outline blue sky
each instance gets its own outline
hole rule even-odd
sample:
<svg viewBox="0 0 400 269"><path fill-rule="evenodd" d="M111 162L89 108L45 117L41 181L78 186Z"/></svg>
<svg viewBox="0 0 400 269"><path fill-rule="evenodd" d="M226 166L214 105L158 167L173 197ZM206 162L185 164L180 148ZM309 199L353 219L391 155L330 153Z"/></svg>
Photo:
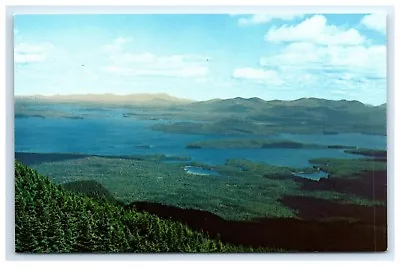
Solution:
<svg viewBox="0 0 400 269"><path fill-rule="evenodd" d="M144 15L15 15L14 27L15 95L37 95L107 93L121 94L144 93L166 93L178 97L200 100L216 98L249 97L258 97L268 100L274 99L291 100L304 97L357 100L374 105L386 103L386 17L382 14L298 14L289 13L283 14Z"/></svg>

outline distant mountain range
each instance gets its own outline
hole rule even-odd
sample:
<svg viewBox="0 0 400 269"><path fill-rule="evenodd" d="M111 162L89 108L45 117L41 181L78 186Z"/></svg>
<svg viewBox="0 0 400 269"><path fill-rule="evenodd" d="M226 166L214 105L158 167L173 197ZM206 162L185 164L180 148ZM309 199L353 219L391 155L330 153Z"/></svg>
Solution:
<svg viewBox="0 0 400 269"><path fill-rule="evenodd" d="M181 104L185 104L193 102L192 100L177 98L163 93L158 94L135 94L125 95L103 94L93 94L71 95L61 95L45 96L41 95L27 96L15 96L16 100L34 100L38 101L59 102L77 102L94 103L117 104L145 104L160 105Z"/></svg>
<svg viewBox="0 0 400 269"><path fill-rule="evenodd" d="M121 95L105 94L91 95L82 95L29 96L16 96L15 112L19 117L24 116L49 117L55 116L58 112L51 111L39 113L31 108L30 104L34 103L38 104L47 103L57 104L66 103L88 104L98 106L129 106L133 111L134 117L166 118L178 120L180 122L154 125L154 129L175 133L222 134L255 134L262 135L281 132L294 133L321 133L356 132L372 134L386 134L386 103L378 106L367 105L355 100L350 101L344 100L330 100L315 98L303 98L291 101L274 100L268 101L256 97L250 98L214 99L206 101L195 101L173 97L166 94L141 94ZM62 115L72 117L78 116L83 119L82 115ZM124 116L129 117L129 113Z"/></svg>
<svg viewBox="0 0 400 269"><path fill-rule="evenodd" d="M229 99L213 99L205 101L197 101L171 96L165 93L149 94L143 93L141 94L118 95L112 94L86 94L64 95L58 95L46 96L42 95L22 96L15 96L15 100L32 100L56 102L90 102L128 104L142 103L153 104L190 104L193 108L198 107L214 107L218 110L240 111L250 109L256 109L262 106L261 108L277 106L284 106L288 107L292 106L311 107L325 106L326 107L347 109L351 107L354 108L371 107L370 105L366 105L358 101L338 100L339 101L316 98L303 98L291 101L279 100L273 100L267 101L257 97L247 98L238 97ZM386 104L383 104L376 107L386 108Z"/></svg>
<svg viewBox="0 0 400 269"><path fill-rule="evenodd" d="M271 119L276 118L280 120L284 118L298 119L305 118L316 120L320 118L329 118L329 120L336 119L344 121L348 119L347 115L367 115L379 117L386 114L386 104L376 106L366 105L358 101L337 100L339 101L314 98L303 98L291 101L284 101L278 100L266 101L259 98L246 98L238 98L219 100L212 100L208 101L191 103L185 106L189 109L194 110L212 111L218 113L237 113L246 114L246 116L256 120Z"/></svg>
<svg viewBox="0 0 400 269"><path fill-rule="evenodd" d="M184 124L180 123L165 125L160 125L155 128L165 131L182 133L183 132L230 134L259 134L261 135L280 132L301 133L322 132L326 133L349 132L358 132L372 134L386 134L386 104L376 106L366 105L358 101L337 100L330 100L314 98L303 98L291 101L284 101L278 100L266 101L259 98L239 98L220 100L216 99L212 100L187 104L183 106L186 113L191 113L205 116L208 115L215 119L213 123L203 124Z"/></svg>
<svg viewBox="0 0 400 269"><path fill-rule="evenodd" d="M332 100L317 98L302 98L294 100L273 100L267 101L257 97L249 98L236 97L231 99L214 99L207 101L194 102L197 105L202 106L213 105L217 105L223 107L235 106L238 107L245 107L264 106L266 105L270 107L275 106L290 106L313 107L322 106L340 108L340 107L345 108L350 106L357 107L373 107L370 105L366 105L359 101L353 100ZM386 104L383 104L379 106L386 106Z"/></svg>

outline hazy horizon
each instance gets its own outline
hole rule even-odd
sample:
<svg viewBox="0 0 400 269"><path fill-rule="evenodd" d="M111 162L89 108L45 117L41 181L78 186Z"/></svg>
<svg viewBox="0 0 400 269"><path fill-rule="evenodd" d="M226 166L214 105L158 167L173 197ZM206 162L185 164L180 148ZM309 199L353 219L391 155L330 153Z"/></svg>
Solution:
<svg viewBox="0 0 400 269"><path fill-rule="evenodd" d="M293 14L180 15L16 15L14 24L15 96L51 95L102 94L127 95L134 94L167 94L174 97L199 101L240 97L245 98L257 97L266 100L294 100L302 98L319 98L333 100L356 100L366 104L377 105L386 103L386 23L384 14Z"/></svg>
<svg viewBox="0 0 400 269"><path fill-rule="evenodd" d="M166 93L144 93L144 92L121 94L109 93L105 93L73 94L59 94L45 95L41 94L29 95L14 95L14 97L22 98L39 97L47 97L45 98L58 97L81 96L103 96L110 95L114 96L123 97L135 95L149 95L158 96L163 95L163 96L167 95L168 97L175 98L180 100L196 102L202 102L214 100L226 100L239 98L246 99L258 98L268 102L269 101L295 101L301 99L317 99L335 101L343 101L341 100L350 101L358 101L366 105L370 105L377 106L383 105L387 103L386 101L383 103L377 104L373 104L365 103L359 100L353 99L347 99L343 98L339 99L330 99L314 97L302 97L294 99L264 99L260 97L256 96L244 97L239 96L228 98L216 98L200 100L184 98L176 96L171 95Z"/></svg>

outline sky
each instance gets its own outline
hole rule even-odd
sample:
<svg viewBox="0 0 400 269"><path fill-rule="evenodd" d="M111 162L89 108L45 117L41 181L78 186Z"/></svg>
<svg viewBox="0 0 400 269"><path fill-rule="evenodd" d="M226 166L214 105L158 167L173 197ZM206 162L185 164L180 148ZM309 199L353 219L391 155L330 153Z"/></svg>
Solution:
<svg viewBox="0 0 400 269"><path fill-rule="evenodd" d="M96 94L109 93L121 95L139 93L166 93L173 96L197 100L207 100L215 98L258 97L267 100L292 100L305 97L312 97L339 100L358 100L364 103L378 105L386 102L386 14L314 14L276 13L270 14L179 14L85 15L81 14L69 15L60 14L56 15L14 15L14 88L15 95Z"/></svg>

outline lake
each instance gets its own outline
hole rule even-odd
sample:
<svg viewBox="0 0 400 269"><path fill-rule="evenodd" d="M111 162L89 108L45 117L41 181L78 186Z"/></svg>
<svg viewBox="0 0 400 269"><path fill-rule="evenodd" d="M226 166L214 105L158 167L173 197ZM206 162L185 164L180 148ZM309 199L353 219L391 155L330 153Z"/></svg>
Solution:
<svg viewBox="0 0 400 269"><path fill-rule="evenodd" d="M323 171L317 171L319 172L307 173L292 173L297 177L303 178L305 179L309 179L315 181L319 181L319 180L324 178L328 178L328 173L327 173Z"/></svg>
<svg viewBox="0 0 400 269"><path fill-rule="evenodd" d="M193 166L185 166L184 169L188 174L201 175L206 175L204 176L210 175L219 176L220 174L216 171L214 170L201 167Z"/></svg>
<svg viewBox="0 0 400 269"><path fill-rule="evenodd" d="M176 134L153 130L150 126L161 121L141 120L122 117L123 109L106 114L110 116L102 118L71 119L63 118L15 118L15 151L20 152L53 153L79 153L105 155L165 154L169 156L183 156L190 157L192 161L213 165L223 164L227 159L245 159L257 162L263 162L274 165L295 167L299 168L311 166L307 160L321 157L344 158L361 158L361 156L353 155L344 153L342 149L218 149L185 149L186 145L194 142L212 139L241 138L254 138L255 136L244 137L240 136ZM279 134L263 137L274 139L285 139L305 143L314 143L328 145L344 145L378 149L386 149L386 136L359 134L311 135Z"/></svg>

